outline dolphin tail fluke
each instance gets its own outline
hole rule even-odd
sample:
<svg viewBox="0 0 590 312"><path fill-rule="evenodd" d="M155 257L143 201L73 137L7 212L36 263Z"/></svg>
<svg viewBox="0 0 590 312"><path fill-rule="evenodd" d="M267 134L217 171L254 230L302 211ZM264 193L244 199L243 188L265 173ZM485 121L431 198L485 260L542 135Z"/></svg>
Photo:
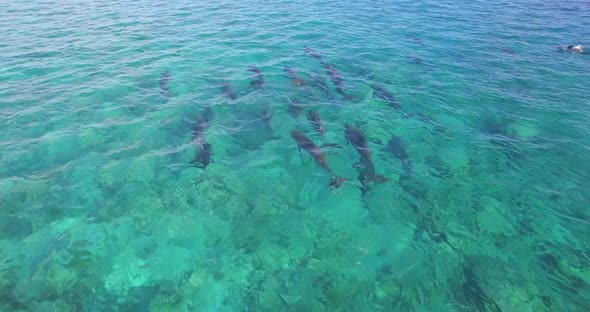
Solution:
<svg viewBox="0 0 590 312"><path fill-rule="evenodd" d="M201 168L199 169L204 169L205 166L203 164L199 159L195 158L196 159L191 160L189 164L192 167Z"/></svg>
<svg viewBox="0 0 590 312"><path fill-rule="evenodd" d="M342 184L343 182L347 181L346 179L336 176L332 176L330 181L329 186L335 188L339 188Z"/></svg>
<svg viewBox="0 0 590 312"><path fill-rule="evenodd" d="M374 175L370 180L373 182L381 184L384 183L391 181L392 180L388 178L383 176L378 175Z"/></svg>

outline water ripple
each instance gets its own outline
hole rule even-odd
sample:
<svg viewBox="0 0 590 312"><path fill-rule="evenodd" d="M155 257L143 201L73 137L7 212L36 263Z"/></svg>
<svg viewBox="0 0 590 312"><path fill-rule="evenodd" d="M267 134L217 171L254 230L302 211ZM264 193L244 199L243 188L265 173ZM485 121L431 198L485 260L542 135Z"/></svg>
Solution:
<svg viewBox="0 0 590 312"><path fill-rule="evenodd" d="M590 37L590 11L585 1L428 1L223 1L25 1L7 1L0 13L0 130L0 198L4 206L0 218L0 270L6 278L0 285L0 310L104 310L193 309L197 300L202 310L339 310L345 305L357 310L445 310L451 306L475 310L579 310L590 297L588 229L590 130L588 99L590 64L588 54L556 53L557 46L582 43ZM299 149L290 133L297 129L322 148L325 164ZM362 155L345 138L346 123L357 128L366 136L369 153ZM311 109L319 113L325 133L318 132L307 119ZM347 179L342 188L328 188L333 175ZM373 174L386 176L388 183L366 183ZM339 77L328 77L327 64L337 69ZM311 57L303 47L312 47L321 57ZM95 249L97 236L109 238ZM9 227L1 220L20 220Z"/></svg>

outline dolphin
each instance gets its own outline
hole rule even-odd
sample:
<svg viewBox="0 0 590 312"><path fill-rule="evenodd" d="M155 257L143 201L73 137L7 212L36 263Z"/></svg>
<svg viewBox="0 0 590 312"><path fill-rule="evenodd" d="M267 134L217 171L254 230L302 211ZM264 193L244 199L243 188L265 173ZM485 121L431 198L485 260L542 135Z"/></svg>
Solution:
<svg viewBox="0 0 590 312"><path fill-rule="evenodd" d="M197 148L197 152L195 158L191 161L191 165L202 169L206 169L207 166L212 162L213 162L211 159L212 149L211 145L208 143L204 143Z"/></svg>
<svg viewBox="0 0 590 312"><path fill-rule="evenodd" d="M348 142L354 146L360 156L360 160L357 166L360 170L359 179L362 185L366 188L368 183L371 182L384 183L390 181L390 179L376 174L374 164L372 160L372 153L367 144L366 138L365 137L360 130L350 124L345 124L345 136Z"/></svg>
<svg viewBox="0 0 590 312"><path fill-rule="evenodd" d="M317 90L325 95L327 99L332 99L333 97L327 84L325 79L322 75L312 74L311 76L310 74L311 82L311 86Z"/></svg>
<svg viewBox="0 0 590 312"><path fill-rule="evenodd" d="M249 66L247 70L254 73L254 75L250 83L250 85L256 89L257 89L261 88L264 82L263 76L258 68L254 66Z"/></svg>
<svg viewBox="0 0 590 312"><path fill-rule="evenodd" d="M350 100L351 98L346 92L344 85L344 82L338 70L332 65L328 65L326 66L327 74L335 85L337 86L337 92L341 94L344 98L346 100Z"/></svg>
<svg viewBox="0 0 590 312"><path fill-rule="evenodd" d="M292 99L288 106L288 112L297 122L304 110L304 106L300 103L300 101L296 99Z"/></svg>
<svg viewBox="0 0 590 312"><path fill-rule="evenodd" d="M291 81L295 86L299 87L304 85L304 81L302 78L298 77L296 72L294 69L290 68L286 67L288 68L284 68L284 72L287 77L291 79Z"/></svg>
<svg viewBox="0 0 590 312"><path fill-rule="evenodd" d="M171 75L169 71L164 71L160 76L159 83L160 93L166 98L166 102L168 97L170 97L169 84L170 78L171 80Z"/></svg>
<svg viewBox="0 0 590 312"><path fill-rule="evenodd" d="M317 164L322 168L327 171L331 174L331 181L329 185L332 187L339 187L346 179L336 176L333 172L329 167L325 156L322 152L319 146L318 146L311 140L302 133L296 130L291 131L291 135L296 142L298 146L299 150L303 149L314 158Z"/></svg>
<svg viewBox="0 0 590 312"><path fill-rule="evenodd" d="M214 119L214 114L211 108L207 107L204 111L198 118L196 123L192 130L193 138L193 143L195 146L197 151L194 159L190 163L195 166L204 169L212 162L211 158L212 150L211 145L207 141L204 136L205 132L209 126L210 121Z"/></svg>
<svg viewBox="0 0 590 312"><path fill-rule="evenodd" d="M312 48L308 46L305 46L304 49L305 53L317 60L321 63L324 64L323 58L322 57L317 51Z"/></svg>
<svg viewBox="0 0 590 312"><path fill-rule="evenodd" d="M401 107L399 103L395 98L393 94L382 87L376 84L372 84L371 87L373 90L373 96L382 100L386 102L389 106L394 108L397 110L401 110Z"/></svg>
<svg viewBox="0 0 590 312"><path fill-rule="evenodd" d="M402 162L402 168L404 172L405 176L410 177L412 173L412 164L407 153L405 148L405 144L402 142L400 138L392 134L392 135L386 146L386 150L392 154Z"/></svg>
<svg viewBox="0 0 590 312"><path fill-rule="evenodd" d="M226 83L222 85L222 94L231 99L232 100L238 99L237 98L237 94L236 94L231 86L231 84L227 83Z"/></svg>
<svg viewBox="0 0 590 312"><path fill-rule="evenodd" d="M323 137L325 136L326 131L323 127L323 123L318 112L317 111L312 109L313 110L308 111L307 118L311 125L314 130Z"/></svg>
<svg viewBox="0 0 590 312"><path fill-rule="evenodd" d="M565 47L562 46L558 47L558 51L561 52L581 53L584 53L584 47L580 44L576 45L569 45Z"/></svg>

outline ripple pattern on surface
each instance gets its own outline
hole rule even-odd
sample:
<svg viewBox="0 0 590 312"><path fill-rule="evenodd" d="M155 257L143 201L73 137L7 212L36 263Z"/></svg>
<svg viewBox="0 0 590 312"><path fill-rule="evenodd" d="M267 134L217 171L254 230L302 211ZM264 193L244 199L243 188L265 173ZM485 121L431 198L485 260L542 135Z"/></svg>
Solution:
<svg viewBox="0 0 590 312"><path fill-rule="evenodd" d="M482 1L216 1L16 1L5 2L0 13L0 198L0 310L83 311L211 310L302 311L374 310L579 311L590 301L589 212L590 163L589 54L556 53L557 46L582 43L590 37L590 10L586 2ZM329 170L298 147L290 132L297 129L322 148ZM345 141L346 123L358 128L366 137L370 158ZM313 128L306 115L312 110L320 114L325 135ZM341 188L328 188L332 174L347 179ZM390 180L385 183L368 182L374 173ZM305 52L306 45L321 54L321 61ZM328 64L336 69L342 81L328 75ZM252 82L257 73L248 66L256 66L263 80Z"/></svg>

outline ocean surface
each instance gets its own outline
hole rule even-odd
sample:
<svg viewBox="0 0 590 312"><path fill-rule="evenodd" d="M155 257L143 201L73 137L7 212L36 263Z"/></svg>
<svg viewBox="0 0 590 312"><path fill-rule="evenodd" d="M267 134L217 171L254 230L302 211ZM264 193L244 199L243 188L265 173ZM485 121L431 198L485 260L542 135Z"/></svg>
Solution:
<svg viewBox="0 0 590 312"><path fill-rule="evenodd" d="M590 296L590 53L557 52L559 46L590 44L590 4L586 1L450 1L446 0L400 1L131 1L4 0L0 12L0 292L0 311L589 311Z"/></svg>

